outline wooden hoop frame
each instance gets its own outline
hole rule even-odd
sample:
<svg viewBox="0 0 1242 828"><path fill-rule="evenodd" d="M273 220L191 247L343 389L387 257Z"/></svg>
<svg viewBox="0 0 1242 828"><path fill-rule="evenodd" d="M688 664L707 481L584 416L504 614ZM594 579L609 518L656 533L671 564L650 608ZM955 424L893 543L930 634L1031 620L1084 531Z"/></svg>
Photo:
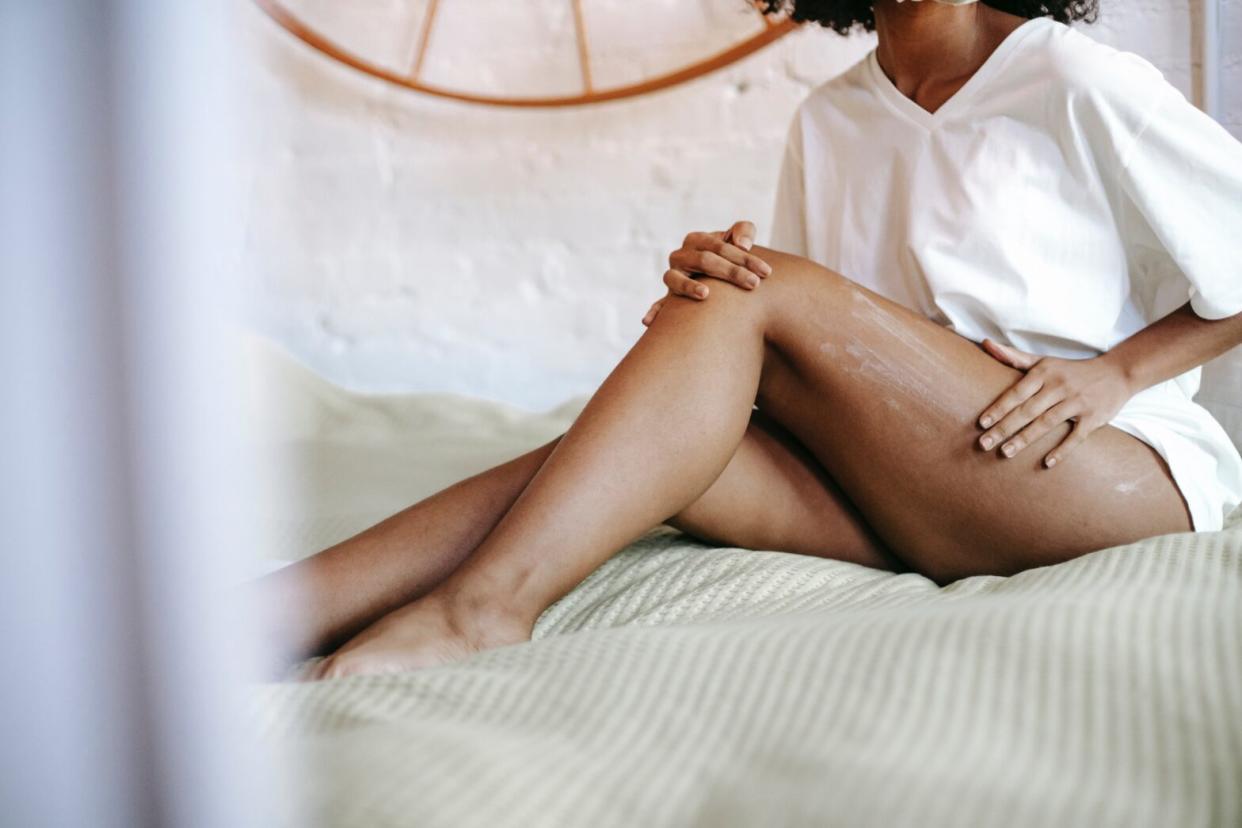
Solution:
<svg viewBox="0 0 1242 828"><path fill-rule="evenodd" d="M572 0L579 60L582 73L584 92L578 95L519 97L506 97L463 92L425 83L418 80L440 0L431 0L421 24L416 53L408 77L375 64L347 50L303 22L278 0L255 0L256 4L275 22L308 46L345 65L398 86L434 96L471 103L513 107L561 107L615 100L644 94L673 86L704 75L753 53L800 26L786 17L775 21L764 15L765 29L746 40L692 65L641 82L603 90L596 90L592 84L589 49L579 0Z"/></svg>

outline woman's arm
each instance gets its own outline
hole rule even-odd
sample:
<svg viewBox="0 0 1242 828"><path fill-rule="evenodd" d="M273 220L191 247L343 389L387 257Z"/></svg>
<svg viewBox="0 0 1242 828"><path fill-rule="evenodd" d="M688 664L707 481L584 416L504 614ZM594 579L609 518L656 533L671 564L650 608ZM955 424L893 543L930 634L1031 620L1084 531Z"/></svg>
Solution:
<svg viewBox="0 0 1242 828"><path fill-rule="evenodd" d="M1139 391L1192 369L1242 343L1242 313L1212 321L1198 316L1188 303L1136 333L1099 357L1078 360L1042 357L985 339L983 349L1000 361L1025 372L1024 376L979 415L978 426L985 430L978 442L986 451L1000 444L1003 457L1014 457L1027 446L1067 419L1075 422L1074 428L1044 459L1044 466L1050 469L1089 434L1110 421L1127 401Z"/></svg>
<svg viewBox="0 0 1242 828"><path fill-rule="evenodd" d="M1135 393L1165 380L1175 377L1220 355L1242 343L1242 313L1219 319L1211 320L1198 316L1188 303L1136 333L1107 352L1103 357L1116 364Z"/></svg>

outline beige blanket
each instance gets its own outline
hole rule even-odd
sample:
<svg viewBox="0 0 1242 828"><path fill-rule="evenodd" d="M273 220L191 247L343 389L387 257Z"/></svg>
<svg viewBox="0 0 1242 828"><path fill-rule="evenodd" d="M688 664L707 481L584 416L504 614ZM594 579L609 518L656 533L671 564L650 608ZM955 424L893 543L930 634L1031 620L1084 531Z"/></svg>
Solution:
<svg viewBox="0 0 1242 828"><path fill-rule="evenodd" d="M1224 533L1168 535L1007 578L975 577L941 589L917 574L892 575L851 564L780 553L711 548L659 529L613 558L541 617L531 643L484 653L460 665L403 675L260 687L255 708L259 729L301 761L292 792L307 817L327 825L508 826L958 825L1235 826L1242 822L1242 512ZM262 506L276 557L301 557L428 493L553 437L571 421L577 404L540 416L455 397L369 398L348 394L287 365L262 384L285 404L269 415L274 466L287 471ZM274 496L292 484L301 494L292 501Z"/></svg>

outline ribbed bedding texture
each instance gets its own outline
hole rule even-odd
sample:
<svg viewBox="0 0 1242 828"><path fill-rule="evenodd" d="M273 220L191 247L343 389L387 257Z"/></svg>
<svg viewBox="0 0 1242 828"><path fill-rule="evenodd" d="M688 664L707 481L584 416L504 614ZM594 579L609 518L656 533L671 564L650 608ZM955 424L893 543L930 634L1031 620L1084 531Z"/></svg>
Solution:
<svg viewBox="0 0 1242 828"><path fill-rule="evenodd" d="M660 526L615 556L541 616L531 643L484 652L461 664L393 676L257 686L251 707L257 732L295 762L285 791L303 820L334 826L1051 826L1242 826L1242 513L1235 511L1223 532L1165 535L1009 577L975 576L941 589L926 578L791 554L711 547ZM302 557L445 485L520 453L563 431L578 407L532 416L493 404L445 396L371 397L352 395L285 365L280 383L267 381L272 468L282 470L260 507L274 557Z"/></svg>

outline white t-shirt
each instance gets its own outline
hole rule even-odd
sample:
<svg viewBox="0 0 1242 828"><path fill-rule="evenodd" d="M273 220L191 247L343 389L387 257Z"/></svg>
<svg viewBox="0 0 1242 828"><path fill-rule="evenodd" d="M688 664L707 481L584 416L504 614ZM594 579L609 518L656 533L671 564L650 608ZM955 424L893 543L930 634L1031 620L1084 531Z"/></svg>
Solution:
<svg viewBox="0 0 1242 828"><path fill-rule="evenodd" d="M973 76L933 114L901 93L884 74L873 51L851 69L815 89L801 104L790 127L777 190L770 246L815 260L977 342L987 336L1033 353L1069 358L1095 357L1188 301L1199 316L1215 320L1242 312L1242 144L1190 103L1155 67L1137 55L1113 49L1049 18L1035 18L1013 31ZM1111 423L1135 435L1164 455L1199 531L1219 529L1224 516L1242 500L1242 459L1219 423L1191 399L1199 388L1200 368L1136 394Z"/></svg>

